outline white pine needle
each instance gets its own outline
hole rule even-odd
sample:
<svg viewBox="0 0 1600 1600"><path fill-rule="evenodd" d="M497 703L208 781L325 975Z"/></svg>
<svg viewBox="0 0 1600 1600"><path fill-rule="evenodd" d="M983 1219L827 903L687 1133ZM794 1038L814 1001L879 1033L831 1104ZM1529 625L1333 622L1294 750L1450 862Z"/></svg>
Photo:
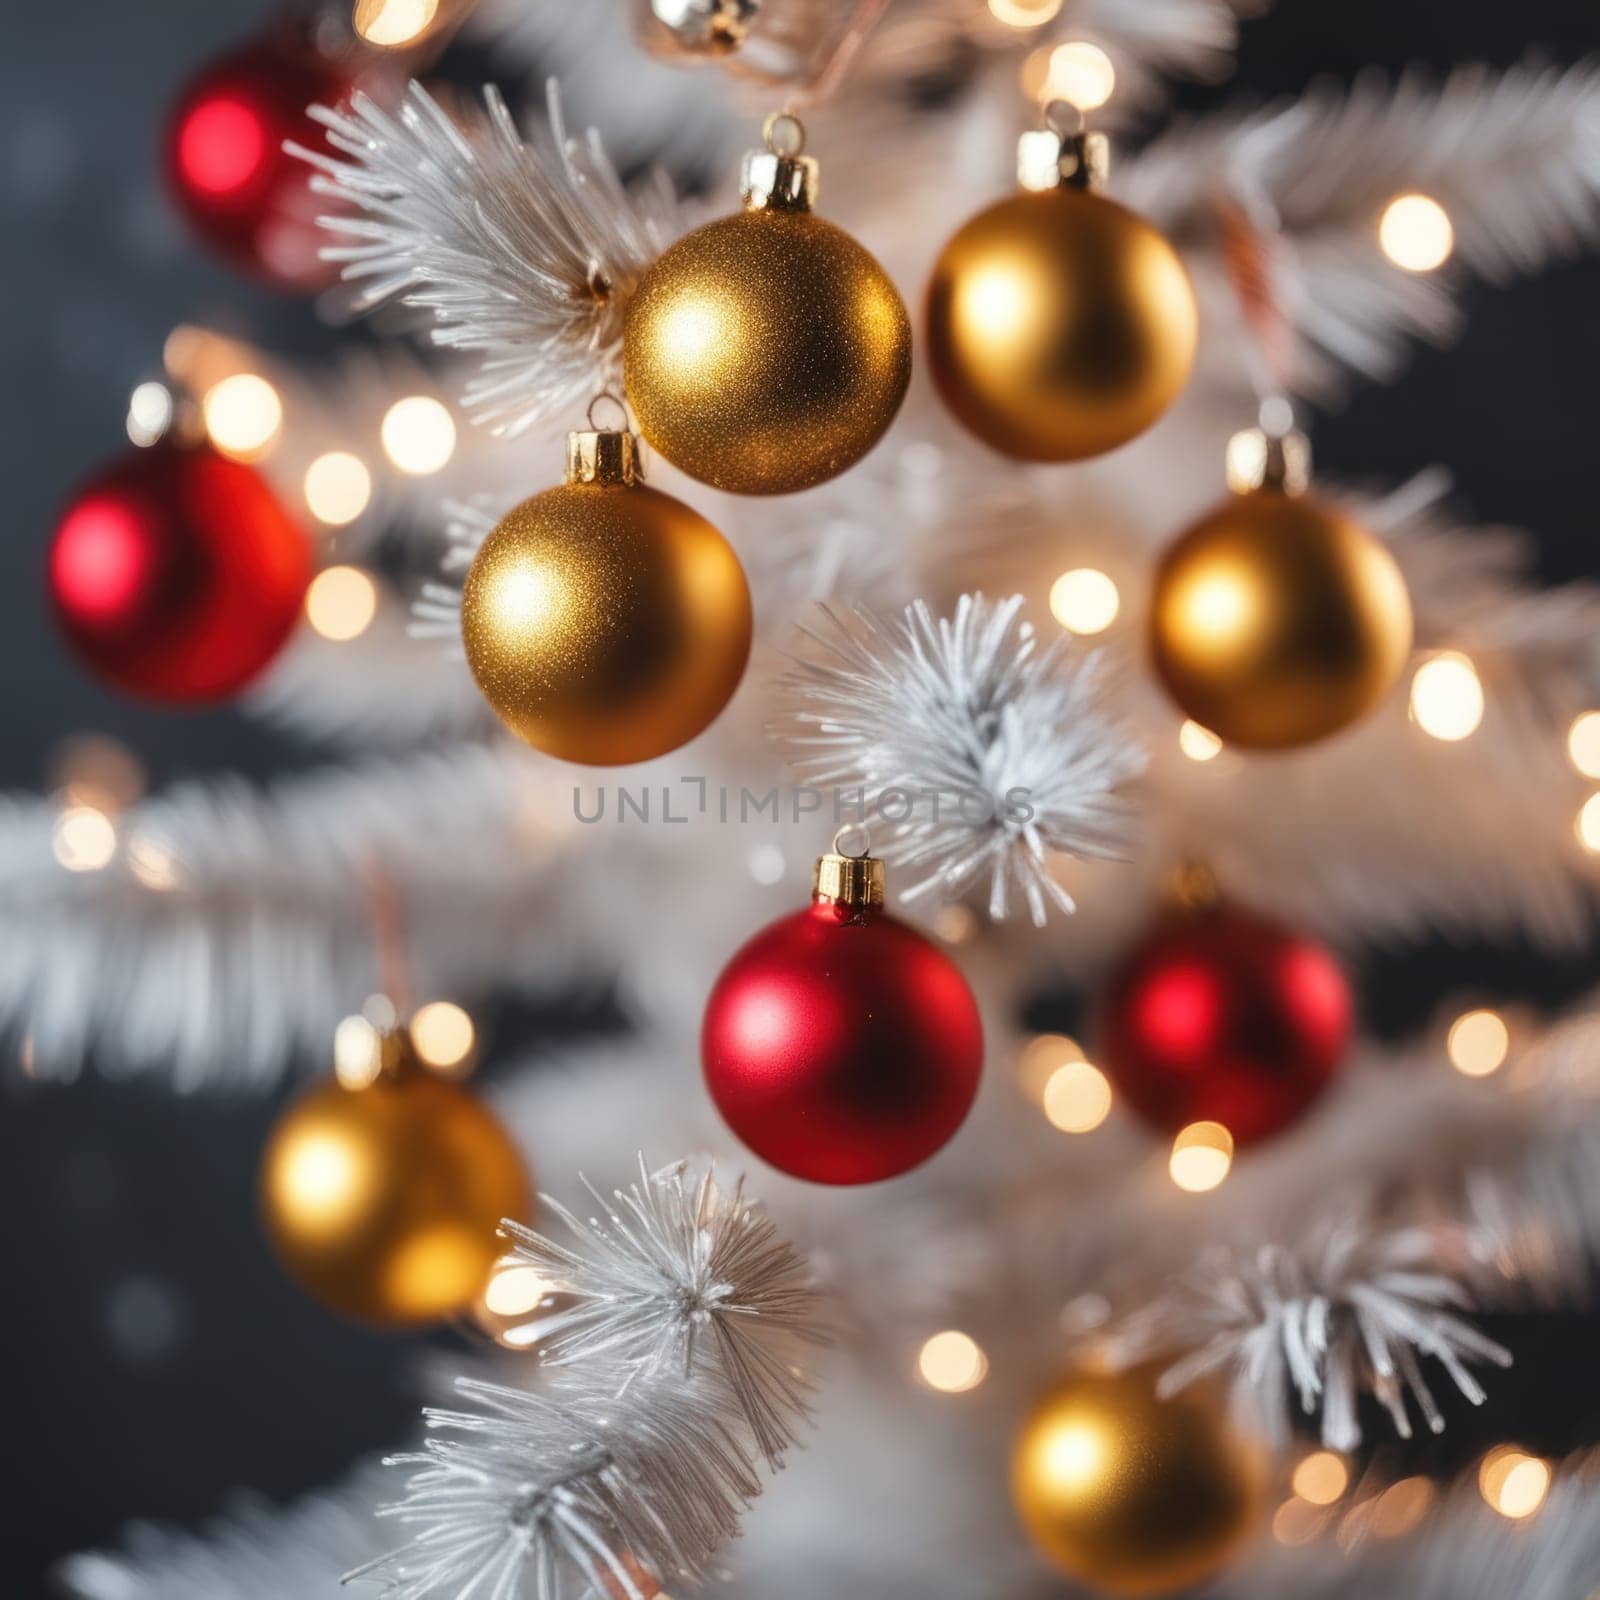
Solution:
<svg viewBox="0 0 1600 1600"><path fill-rule="evenodd" d="M485 355L464 399L476 420L513 435L603 387L619 356L623 306L640 275L685 226L674 195L663 178L630 193L592 130L583 139L568 136L555 83L550 83L548 135L526 145L497 90L484 89L484 113L466 124L456 122L415 82L393 116L359 93L348 111L312 109L345 161L293 145L293 151L320 169L314 186L349 208L321 220L348 240L324 251L360 289L361 310L397 299L431 313L439 345Z"/></svg>
<svg viewBox="0 0 1600 1600"><path fill-rule="evenodd" d="M823 607L827 628L806 634L821 654L796 662L780 683L788 708L779 728L795 766L810 782L861 785L870 802L896 791L915 800L909 817L893 824L884 857L922 870L906 898L933 891L949 898L986 879L990 915L1000 920L1010 912L1013 887L1020 890L1034 924L1043 925L1050 903L1070 913L1074 903L1050 871L1052 853L1115 859L1128 849L1131 815L1123 790L1143 768L1143 752L1109 714L1099 657L1069 660L1065 635L1045 647L1021 615L1021 596L994 603L979 594L960 597L953 618L936 619L920 600L896 620Z"/></svg>
<svg viewBox="0 0 1600 1600"><path fill-rule="evenodd" d="M1365 1392L1381 1401L1401 1437L1411 1437L1408 1397L1435 1434L1445 1425L1421 1366L1422 1356L1438 1360L1461 1395L1478 1405L1486 1396L1467 1363L1510 1365L1512 1356L1459 1314L1471 1307L1465 1289L1440 1269L1433 1236L1423 1228L1373 1229L1365 1217L1322 1224L1297 1250L1268 1245L1252 1253L1212 1251L1162 1297L1127 1321L1112 1342L1122 1360L1186 1351L1162 1376L1161 1387L1170 1394L1213 1372L1231 1370L1234 1406L1255 1425L1287 1444L1291 1393L1307 1416L1321 1411L1323 1440L1331 1449L1352 1450L1361 1440L1356 1401Z"/></svg>
<svg viewBox="0 0 1600 1600"><path fill-rule="evenodd" d="M805 1408L806 1381L793 1360L797 1344L820 1341L809 1269L763 1211L745 1199L742 1178L730 1191L719 1187L711 1166L697 1175L682 1161L651 1175L640 1157L640 1181L606 1199L584 1180L602 1214L583 1220L548 1196L541 1202L573 1235L570 1247L509 1220L502 1226L518 1257L536 1270L548 1294L538 1311L506 1336L518 1346L537 1346L546 1363L581 1367L600 1359L621 1363L647 1380L674 1374L685 1380L710 1371L725 1384L770 1466L777 1467Z"/></svg>

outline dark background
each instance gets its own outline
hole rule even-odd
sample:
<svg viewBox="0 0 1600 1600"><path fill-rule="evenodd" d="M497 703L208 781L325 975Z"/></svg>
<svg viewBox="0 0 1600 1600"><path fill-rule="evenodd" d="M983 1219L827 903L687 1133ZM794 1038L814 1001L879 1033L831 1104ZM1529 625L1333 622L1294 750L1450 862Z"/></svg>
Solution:
<svg viewBox="0 0 1600 1600"><path fill-rule="evenodd" d="M31 1086L14 1069L0 1073L0 1226L8 1243L0 1355L7 1390L0 1433L0 1593L45 1594L45 1570L62 1553L109 1540L130 1516L195 1522L238 1483L283 1496L333 1477L358 1454L398 1439L414 1414L409 1375L420 1343L340 1328L292 1290L266 1257L254 1216L253 1163L278 1102L178 1099L157 1086ZM6 684L0 788L37 787L63 735L110 731L140 753L155 787L181 774L230 768L257 775L309 763L308 753L231 714L159 715L110 698L82 677L54 639L41 598L43 546L58 506L84 471L119 448L129 388L157 372L163 334L184 319L239 332L312 362L331 338L304 306L265 299L189 248L155 181L158 127L177 86L206 57L248 31L264 10L243 0L80 1L12 8L0 68L0 481L6 502L0 549L0 665ZM1530 528L1547 581L1600 574L1594 538L1594 374L1600 366L1600 263L1584 260L1503 290L1472 290L1467 336L1450 352L1423 351L1393 389L1364 388L1316 429L1319 463L1335 476L1396 481L1435 461L1453 469L1461 502L1480 520ZM1571 63L1600 43L1593 0L1464 5L1458 0L1283 0L1276 13L1247 24L1236 88L1263 96L1296 92L1321 73L1347 79L1364 65L1511 63L1532 50ZM1593 1360L1594 1326L1556 1316L1491 1327L1519 1350L1517 1371L1497 1379L1487 1413L1453 1416L1450 1434L1411 1455L1418 1466L1442 1468L1468 1458L1479 1440L1512 1438L1549 1451L1600 1440L1600 1369ZM1455 988L1561 1002L1593 981L1593 959L1502 948L1391 951L1370 961L1363 983L1369 1020L1387 1034L1418 1024ZM494 1030L502 1050L573 1019L504 1014ZM1220 92L1186 88L1182 104L1203 110ZM468 79L479 64L459 58L446 69Z"/></svg>

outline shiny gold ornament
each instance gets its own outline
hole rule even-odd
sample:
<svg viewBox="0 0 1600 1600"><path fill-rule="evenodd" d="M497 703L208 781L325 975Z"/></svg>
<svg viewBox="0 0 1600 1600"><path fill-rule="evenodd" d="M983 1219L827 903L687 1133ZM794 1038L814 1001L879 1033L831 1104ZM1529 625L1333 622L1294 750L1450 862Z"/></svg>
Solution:
<svg viewBox="0 0 1600 1600"><path fill-rule="evenodd" d="M1166 1401L1155 1396L1157 1369L1143 1368L1119 1375L1084 1372L1070 1376L1035 1409L1017 1441L1012 1460L1012 1494L1020 1517L1039 1550L1078 1583L1118 1596L1163 1596L1186 1589L1215 1575L1237 1555L1260 1526L1265 1476L1256 1447L1230 1427L1211 1391L1194 1387Z"/></svg>
<svg viewBox="0 0 1600 1600"><path fill-rule="evenodd" d="M1256 749L1285 749L1323 739L1362 717L1390 690L1408 659L1412 641L1411 609L1404 578L1388 550L1344 512L1303 492L1304 464L1297 461L1286 479L1280 465L1255 488L1245 487L1180 537L1159 563L1148 624L1154 665L1168 692L1186 714L1229 744ZM1250 457L1262 471L1266 464L1257 449Z"/></svg>
<svg viewBox="0 0 1600 1600"><path fill-rule="evenodd" d="M463 591L461 636L476 683L504 723L533 747L566 760L597 765L631 764L666 754L696 736L719 714L742 678L750 649L752 621L748 585L734 552L715 527L688 506L637 481L634 438L629 433L591 430L570 435L567 482L519 504L488 535L472 564Z"/></svg>
<svg viewBox="0 0 1600 1600"><path fill-rule="evenodd" d="M430 1075L409 1055L399 1034L384 1041L390 1057L384 1071L364 1088L345 1088L336 1079L311 1089L292 1104L270 1136L260 1172L261 1203L269 1239L287 1272L312 1296L334 1312L368 1323L396 1327L433 1323L470 1309L484 1291L500 1247L496 1230L503 1217L527 1220L532 1198L518 1150L494 1115L462 1085Z"/></svg>
<svg viewBox="0 0 1600 1600"><path fill-rule="evenodd" d="M667 250L643 278L627 312L624 339L624 382L643 435L673 465L716 488L749 495L800 491L838 475L862 457L888 429L904 398L911 369L911 333L903 301L878 261L846 232L812 214L816 164L800 154L804 133L792 131L782 149L776 141L785 124L798 131L798 122L769 118L767 149L746 157L744 211L701 227Z"/></svg>
<svg viewBox="0 0 1600 1600"><path fill-rule="evenodd" d="M1103 135L1024 134L1018 168L1028 191L1000 201L969 221L947 244L935 266L927 297L927 357L936 385L953 414L982 440L1009 457L1061 463L1096 456L1124 444L1155 423L1187 383L1197 345L1198 317L1192 286L1178 253L1160 232L1132 211L1093 191L1106 165Z"/></svg>

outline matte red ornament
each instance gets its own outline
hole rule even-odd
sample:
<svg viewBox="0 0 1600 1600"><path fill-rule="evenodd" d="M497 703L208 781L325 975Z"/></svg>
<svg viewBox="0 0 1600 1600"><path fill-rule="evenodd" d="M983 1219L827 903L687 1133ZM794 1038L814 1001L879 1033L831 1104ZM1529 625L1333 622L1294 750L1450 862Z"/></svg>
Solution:
<svg viewBox="0 0 1600 1600"><path fill-rule="evenodd" d="M186 85L170 117L165 144L165 172L176 203L200 238L231 263L281 289L313 294L336 279L338 266L318 258L325 239L315 219L330 206L311 191L311 166L282 149L287 138L319 151L327 148L324 130L305 115L309 104L336 105L348 98L352 85L341 69L291 30L251 42L209 63Z"/></svg>
<svg viewBox="0 0 1600 1600"><path fill-rule="evenodd" d="M178 704L218 700L240 690L272 660L296 625L311 572L309 541L264 480L250 467L222 456L208 445L186 446L164 440L148 448L132 450L82 488L57 525L49 557L48 584L58 621L78 656L106 684L136 696Z"/></svg>
<svg viewBox="0 0 1600 1600"><path fill-rule="evenodd" d="M1220 903L1170 914L1130 954L1106 990L1099 1030L1098 1060L1130 1107L1158 1128L1173 1132L1195 1121L1218 1121L1242 1144L1269 1137L1297 1119L1322 1092L1342 1062L1351 1027L1352 1002L1348 982L1324 946L1252 911Z"/></svg>
<svg viewBox="0 0 1600 1600"><path fill-rule="evenodd" d="M793 1176L824 1184L855 1185L896 1177L923 1163L949 1141L963 1122L976 1096L983 1056L982 1028L976 1003L960 971L932 941L882 910L883 864L871 858L828 855L818 861L819 889L810 907L768 925L733 956L711 993L704 1020L701 1053L710 1094L731 1129L756 1155Z"/></svg>

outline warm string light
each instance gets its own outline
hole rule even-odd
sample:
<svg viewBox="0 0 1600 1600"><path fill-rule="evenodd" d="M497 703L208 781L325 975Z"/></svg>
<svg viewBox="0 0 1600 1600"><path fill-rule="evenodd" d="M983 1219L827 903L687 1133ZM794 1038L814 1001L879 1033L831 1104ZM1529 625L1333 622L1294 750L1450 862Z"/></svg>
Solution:
<svg viewBox="0 0 1600 1600"><path fill-rule="evenodd" d="M201 407L206 434L216 449L235 460L253 461L267 454L278 439L283 423L283 404L276 389L263 376L244 371L221 379L206 391Z"/></svg>
<svg viewBox="0 0 1600 1600"><path fill-rule="evenodd" d="M125 425L127 434L132 443L142 448L152 446L164 436L172 422L174 408L172 395L162 383L152 381L139 384L131 393Z"/></svg>
<svg viewBox="0 0 1600 1600"><path fill-rule="evenodd" d="M1454 248L1454 231L1449 215L1438 201L1422 193L1406 193L1392 199L1381 214L1378 231L1380 247L1391 262L1409 272L1424 274L1437 270L1450 258Z"/></svg>
<svg viewBox="0 0 1600 1600"><path fill-rule="evenodd" d="M970 940L977 931L977 919L968 907L959 903L952 903L940 909L933 923L934 933L946 943L957 944Z"/></svg>
<svg viewBox="0 0 1600 1600"><path fill-rule="evenodd" d="M1051 1078L1061 1067L1085 1060L1085 1053L1075 1040L1064 1034L1046 1033L1035 1036L1027 1043L1019 1057L1017 1073L1019 1089L1031 1100L1042 1107L1046 1088Z"/></svg>
<svg viewBox="0 0 1600 1600"><path fill-rule="evenodd" d="M1443 651L1421 664L1413 677L1410 694L1410 714L1419 727L1431 737L1444 742L1457 742L1470 736L1482 722L1485 704L1482 684L1471 658L1458 651Z"/></svg>
<svg viewBox="0 0 1600 1600"><path fill-rule="evenodd" d="M1087 114L1104 106L1114 93L1117 80L1114 65L1104 50L1088 41L1072 40L1032 52L1023 68L1022 85L1025 93L1042 106L1061 100Z"/></svg>
<svg viewBox="0 0 1600 1600"><path fill-rule="evenodd" d="M439 401L428 396L414 395L397 400L386 412L381 424L380 437L386 455L398 470L412 476L427 476L439 471L451 460L456 444L456 428L449 410Z"/></svg>
<svg viewBox="0 0 1600 1600"><path fill-rule="evenodd" d="M1223 742L1217 735L1191 719L1186 719L1179 730L1178 741L1181 752L1191 760L1200 763L1208 762L1220 754L1224 747Z"/></svg>
<svg viewBox="0 0 1600 1600"><path fill-rule="evenodd" d="M305 608L308 623L319 635L333 642L347 642L360 636L373 623L378 607L378 591L371 577L361 569L351 566L334 566L319 572L307 589Z"/></svg>
<svg viewBox="0 0 1600 1600"><path fill-rule="evenodd" d="M1217 1188L1225 1179L1231 1167L1234 1150L1234 1141L1228 1129L1218 1122L1202 1121L1185 1126L1175 1137L1169 1161L1170 1176L1178 1188L1191 1193L1203 1193Z"/></svg>
<svg viewBox="0 0 1600 1600"><path fill-rule="evenodd" d="M1521 1520L1533 1515L1544 1502L1551 1483L1551 1471L1548 1463L1512 1445L1502 1445L1489 1452L1480 1464L1478 1479L1481 1496L1493 1510L1510 1520Z"/></svg>
<svg viewBox="0 0 1600 1600"><path fill-rule="evenodd" d="M1111 1087L1106 1075L1085 1059L1057 1067L1044 1086L1042 1101L1046 1117L1054 1127L1063 1132L1077 1134L1091 1132L1105 1121L1114 1102Z"/></svg>
<svg viewBox="0 0 1600 1600"><path fill-rule="evenodd" d="M1062 9L1063 0L988 0L988 9L995 20L1007 26L1020 29L1036 28L1054 19Z"/></svg>
<svg viewBox="0 0 1600 1600"><path fill-rule="evenodd" d="M1478 1009L1462 1014L1452 1024L1447 1034L1446 1051L1451 1064L1461 1074L1471 1077L1490 1076L1503 1065L1509 1052L1510 1038L1508 1027L1502 1017L1492 1009Z"/></svg>
<svg viewBox="0 0 1600 1600"><path fill-rule="evenodd" d="M1600 711L1591 710L1583 713L1574 720L1569 730L1567 744L1569 757L1574 767L1581 775L1591 778L1600 778Z"/></svg>
<svg viewBox="0 0 1600 1600"><path fill-rule="evenodd" d="M1591 853L1600 854L1600 792L1589 797L1581 808L1575 821L1575 830L1579 841L1585 849Z"/></svg>
<svg viewBox="0 0 1600 1600"><path fill-rule="evenodd" d="M980 1346L966 1333L956 1330L947 1330L931 1336L920 1349L917 1365L918 1373L924 1383L938 1392L953 1394L967 1392L979 1386L987 1375L988 1361Z"/></svg>
<svg viewBox="0 0 1600 1600"><path fill-rule="evenodd" d="M346 452L329 452L316 458L307 469L303 482L303 491L309 510L318 520L330 526L344 526L354 521L367 509L372 495L372 479L369 469L359 457Z"/></svg>
<svg viewBox="0 0 1600 1600"><path fill-rule="evenodd" d="M145 834L136 834L128 841L125 857L128 868L133 877L146 888L156 892L166 892L176 888L180 880L178 861L173 851L161 841Z"/></svg>
<svg viewBox="0 0 1600 1600"><path fill-rule="evenodd" d="M414 1014L408 1026L411 1040L418 1057L428 1066L447 1072L460 1069L470 1060L476 1041L475 1028L470 1016L463 1008L451 1002L440 1000L424 1004Z"/></svg>
<svg viewBox="0 0 1600 1600"><path fill-rule="evenodd" d="M1436 1493L1433 1483L1424 1476L1412 1476L1399 1480L1388 1487L1371 1503L1369 1527L1373 1536L1382 1539L1402 1537L1417 1527L1430 1509Z"/></svg>
<svg viewBox="0 0 1600 1600"><path fill-rule="evenodd" d="M52 831L52 849L57 862L68 871L87 872L103 870L114 859L117 847L116 827L111 817L92 805L68 805L57 816Z"/></svg>
<svg viewBox="0 0 1600 1600"><path fill-rule="evenodd" d="M1078 568L1062 573L1052 585L1049 598L1050 609L1058 623L1069 632L1080 635L1098 634L1110 626L1117 616L1120 604L1119 592L1113 580L1104 572L1091 568Z"/></svg>
<svg viewBox="0 0 1600 1600"><path fill-rule="evenodd" d="M384 48L399 48L415 43L425 35L437 20L440 0L357 0L352 18L355 31L367 43Z"/></svg>
<svg viewBox="0 0 1600 1600"><path fill-rule="evenodd" d="M378 1030L366 1016L357 1014L344 1017L335 1028L333 1054L335 1075L340 1085L349 1090L359 1090L367 1087L376 1081L382 1070L382 1043Z"/></svg>

